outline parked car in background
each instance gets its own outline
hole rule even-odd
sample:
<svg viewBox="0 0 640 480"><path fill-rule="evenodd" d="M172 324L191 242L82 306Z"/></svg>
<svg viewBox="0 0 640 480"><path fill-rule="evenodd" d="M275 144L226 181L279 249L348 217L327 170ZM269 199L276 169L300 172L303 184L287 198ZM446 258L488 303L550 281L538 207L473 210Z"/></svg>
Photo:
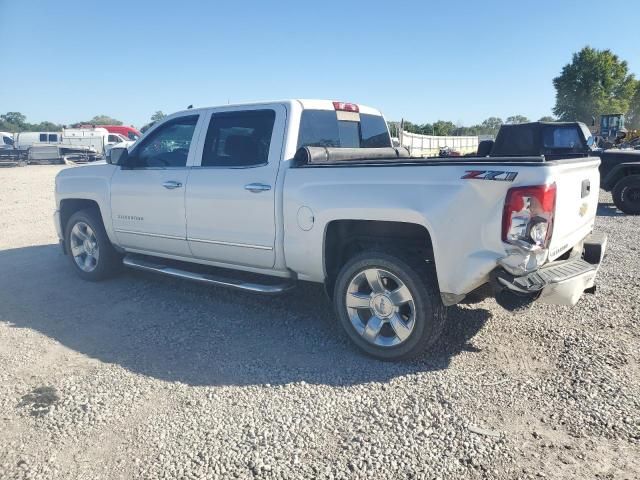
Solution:
<svg viewBox="0 0 640 480"><path fill-rule="evenodd" d="M593 156L601 159L599 170L601 177L600 186L606 191L611 191L615 206L624 213L636 215L640 214L640 150L614 148L603 150L596 147L594 137L587 126L580 122L532 122L513 125L505 125L501 127L495 142L487 141L480 143L478 153L480 156L498 157L524 156L528 155L541 156L551 160L569 161L583 157Z"/></svg>
<svg viewBox="0 0 640 480"><path fill-rule="evenodd" d="M14 135L15 145L17 149L26 150L35 145L44 145L57 144L61 143L62 132L19 132Z"/></svg>
<svg viewBox="0 0 640 480"><path fill-rule="evenodd" d="M515 309L536 301L573 306L585 291L594 292L595 278L606 247L606 236L593 234L598 198L598 157L550 160L537 156L494 158L409 158L407 150L393 148L386 122L378 110L361 105L319 100L284 101L192 109L168 116L153 127L129 149L113 149L107 163L62 170L56 177L56 230L73 269L85 280L97 281L112 275L122 266L254 292L277 293L291 289L298 280L324 284L343 330L360 349L381 359L402 359L418 356L437 341L446 321L446 306L492 294L504 308Z"/></svg>
<svg viewBox="0 0 640 480"><path fill-rule="evenodd" d="M0 132L0 149L4 150L9 149L13 149L14 147L14 143L13 136L11 133L7 132Z"/></svg>
<svg viewBox="0 0 640 480"><path fill-rule="evenodd" d="M140 131L135 128L130 126L118 125L80 125L79 128L94 128L98 127L106 129L110 133L119 134L123 136L126 141L136 141L142 135Z"/></svg>

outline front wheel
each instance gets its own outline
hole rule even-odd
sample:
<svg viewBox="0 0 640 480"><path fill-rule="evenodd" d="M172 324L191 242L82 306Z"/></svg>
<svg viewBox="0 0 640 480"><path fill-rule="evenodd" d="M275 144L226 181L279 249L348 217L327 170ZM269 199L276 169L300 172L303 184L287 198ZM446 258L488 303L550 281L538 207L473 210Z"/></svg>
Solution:
<svg viewBox="0 0 640 480"><path fill-rule="evenodd" d="M401 254L369 251L357 255L348 261L338 274L334 296L334 306L342 327L353 342L366 353L383 360L402 360L412 358L422 354L438 340L446 319L446 309L442 303L433 268L419 257L406 257Z"/></svg>
<svg viewBox="0 0 640 480"><path fill-rule="evenodd" d="M618 209L627 214L638 215L640 214L640 175L630 175L623 178L616 183L612 191L612 195L614 203Z"/></svg>
<svg viewBox="0 0 640 480"><path fill-rule="evenodd" d="M98 281L109 277L116 273L121 264L121 257L111 244L105 230L99 213L93 209L77 211L70 217L65 230L65 239L70 259L78 275L88 281Z"/></svg>

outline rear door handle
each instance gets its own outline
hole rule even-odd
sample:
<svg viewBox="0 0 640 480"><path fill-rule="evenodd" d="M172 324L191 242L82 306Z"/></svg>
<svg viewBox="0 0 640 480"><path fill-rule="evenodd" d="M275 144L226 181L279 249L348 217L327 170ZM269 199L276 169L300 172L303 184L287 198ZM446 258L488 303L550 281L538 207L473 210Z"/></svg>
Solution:
<svg viewBox="0 0 640 480"><path fill-rule="evenodd" d="M174 189L182 187L182 183L177 181L166 181L162 184L165 188L170 189Z"/></svg>
<svg viewBox="0 0 640 480"><path fill-rule="evenodd" d="M253 183L245 185L245 190L252 191L250 192L257 193L271 190L271 186L266 184L256 183Z"/></svg>

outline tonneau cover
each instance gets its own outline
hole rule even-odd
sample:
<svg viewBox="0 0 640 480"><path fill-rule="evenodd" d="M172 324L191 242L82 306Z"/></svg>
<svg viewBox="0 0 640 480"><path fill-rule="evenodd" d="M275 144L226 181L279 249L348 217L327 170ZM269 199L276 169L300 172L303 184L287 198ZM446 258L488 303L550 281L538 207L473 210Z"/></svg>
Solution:
<svg viewBox="0 0 640 480"><path fill-rule="evenodd" d="M399 159L411 158L409 152L404 148L395 148L391 147L381 148L352 148L330 147L310 147L301 147L295 154L294 160L297 165L317 165L358 161L390 161L395 162Z"/></svg>
<svg viewBox="0 0 640 480"><path fill-rule="evenodd" d="M330 147L307 147L299 148L294 157L294 165L298 167L306 166L361 165L374 164L378 165L423 164L488 164L528 163L537 164L543 164L545 160L544 156L528 157L514 157L497 159L489 157L412 157L405 148L352 148Z"/></svg>

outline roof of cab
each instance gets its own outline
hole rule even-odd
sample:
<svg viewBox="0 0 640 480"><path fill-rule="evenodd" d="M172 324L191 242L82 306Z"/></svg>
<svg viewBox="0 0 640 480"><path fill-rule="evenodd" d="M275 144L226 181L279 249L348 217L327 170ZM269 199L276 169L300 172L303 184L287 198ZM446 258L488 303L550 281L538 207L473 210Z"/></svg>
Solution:
<svg viewBox="0 0 640 480"><path fill-rule="evenodd" d="M263 101L232 104L211 106L188 109L172 113L170 116L183 113L194 113L211 108L226 107L242 107L257 106L273 104L290 104L297 101L302 107L303 109L326 110L334 110L333 100L309 99L287 99L285 100ZM381 115L381 111L368 106L357 103L360 113L372 115Z"/></svg>

